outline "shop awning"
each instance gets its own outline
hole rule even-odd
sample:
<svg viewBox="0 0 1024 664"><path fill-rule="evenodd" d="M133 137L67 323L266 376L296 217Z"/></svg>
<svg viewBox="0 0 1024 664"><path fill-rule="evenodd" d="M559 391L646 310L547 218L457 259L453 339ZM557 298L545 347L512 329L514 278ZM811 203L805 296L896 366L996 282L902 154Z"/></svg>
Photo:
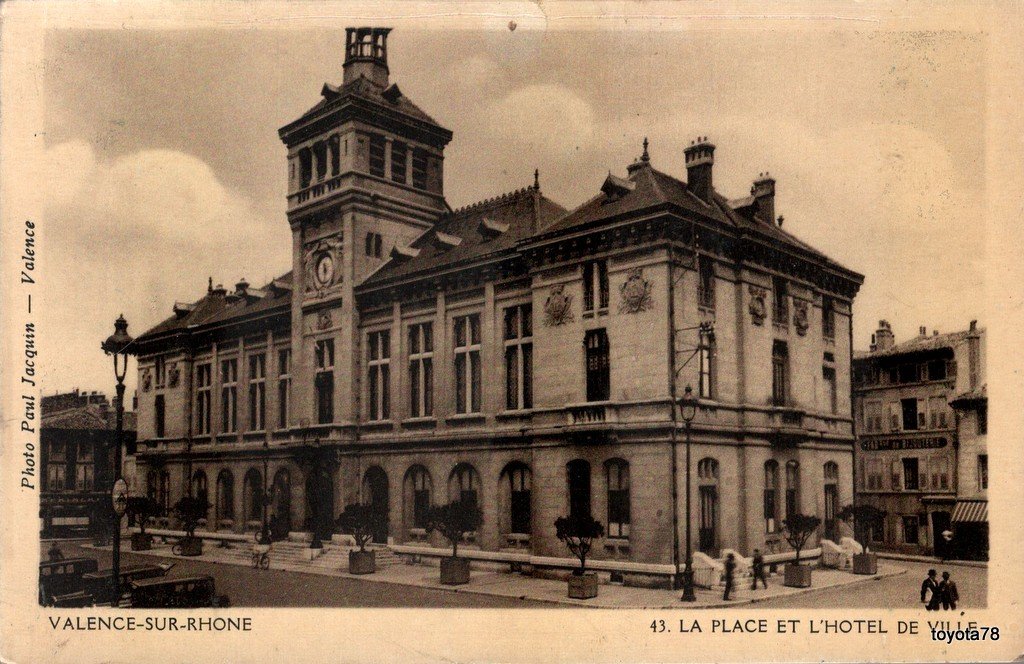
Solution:
<svg viewBox="0 0 1024 664"><path fill-rule="evenodd" d="M951 518L952 522L969 523L987 523L988 519L987 508L987 501L983 500L962 500L957 502Z"/></svg>

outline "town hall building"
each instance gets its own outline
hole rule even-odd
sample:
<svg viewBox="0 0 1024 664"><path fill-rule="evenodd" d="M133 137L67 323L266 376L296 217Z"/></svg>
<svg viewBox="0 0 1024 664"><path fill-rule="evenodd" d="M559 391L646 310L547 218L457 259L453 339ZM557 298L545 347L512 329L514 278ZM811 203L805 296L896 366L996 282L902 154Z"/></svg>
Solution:
<svg viewBox="0 0 1024 664"><path fill-rule="evenodd" d="M775 180L762 173L744 198L728 199L714 188L715 145L701 137L657 167L647 145L622 177L609 174L587 202L569 211L545 196L539 182L454 210L444 195L444 149L453 136L392 83L387 62L388 28L348 29L342 84L324 84L319 103L278 131L287 151L287 216L292 234L292 270L266 284L213 285L197 300L175 303L172 315L139 338L138 470L141 483L162 505L172 504L190 488L211 501L204 529L241 532L260 528L265 490L274 537L331 536L335 517L351 502L372 504L386 520L373 539L383 544L444 545L424 531L426 507L456 500L475 501L484 521L464 547L564 558L553 524L558 516L589 512L606 527L591 556L601 560L653 565L676 565L686 537L683 445L690 434L693 548L714 557L723 549L783 551L782 524L788 513L814 513L825 521L821 536L837 536L836 513L852 499L854 434L850 403L851 305L863 278L785 231L775 209ZM674 403L689 384L699 403L688 429Z"/></svg>

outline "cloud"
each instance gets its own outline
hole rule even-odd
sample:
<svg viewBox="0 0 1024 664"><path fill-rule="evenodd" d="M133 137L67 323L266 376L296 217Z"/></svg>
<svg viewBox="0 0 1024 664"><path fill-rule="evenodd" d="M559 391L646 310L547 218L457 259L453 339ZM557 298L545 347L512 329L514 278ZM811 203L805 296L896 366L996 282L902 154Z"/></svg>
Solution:
<svg viewBox="0 0 1024 664"><path fill-rule="evenodd" d="M135 336L169 316L174 300L194 300L204 293L208 275L230 286L243 276L255 285L286 271L290 264L289 230L282 210L265 210L220 182L210 166L192 155L168 150L145 150L101 161L87 143L75 141L52 146L45 157L54 193L45 211L41 239L45 284L40 311L42 344L49 348L43 378L46 390L71 388L98 389L110 382L109 368L97 344L111 331L113 318L123 312L130 322L130 332Z"/></svg>
<svg viewBox="0 0 1024 664"><path fill-rule="evenodd" d="M485 114L491 119L487 127L494 135L495 145L508 146L517 151L527 149L547 154L564 156L590 149L594 136L595 117L590 105L578 95L567 87L554 84L535 84L519 88L499 99L488 107Z"/></svg>

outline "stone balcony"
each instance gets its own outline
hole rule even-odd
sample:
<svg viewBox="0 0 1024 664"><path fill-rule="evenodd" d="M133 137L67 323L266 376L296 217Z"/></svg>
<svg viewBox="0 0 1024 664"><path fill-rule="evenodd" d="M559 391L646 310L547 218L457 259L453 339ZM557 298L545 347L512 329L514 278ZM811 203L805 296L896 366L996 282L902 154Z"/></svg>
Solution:
<svg viewBox="0 0 1024 664"><path fill-rule="evenodd" d="M323 180L314 182L306 187L288 195L288 209L291 210L324 196L340 188L342 177L339 175Z"/></svg>
<svg viewBox="0 0 1024 664"><path fill-rule="evenodd" d="M607 402L596 402L581 404L570 404L566 406L567 425L574 426L613 424L618 423L618 410L615 405Z"/></svg>

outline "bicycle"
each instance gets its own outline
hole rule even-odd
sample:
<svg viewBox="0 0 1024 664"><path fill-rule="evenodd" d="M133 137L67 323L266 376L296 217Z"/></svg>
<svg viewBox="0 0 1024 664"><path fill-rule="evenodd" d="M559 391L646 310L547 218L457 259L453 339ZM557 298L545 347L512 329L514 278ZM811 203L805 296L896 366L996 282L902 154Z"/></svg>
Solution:
<svg viewBox="0 0 1024 664"><path fill-rule="evenodd" d="M252 554L252 565L254 569L257 568L266 570L269 569L270 560L268 551L258 550L254 550Z"/></svg>

